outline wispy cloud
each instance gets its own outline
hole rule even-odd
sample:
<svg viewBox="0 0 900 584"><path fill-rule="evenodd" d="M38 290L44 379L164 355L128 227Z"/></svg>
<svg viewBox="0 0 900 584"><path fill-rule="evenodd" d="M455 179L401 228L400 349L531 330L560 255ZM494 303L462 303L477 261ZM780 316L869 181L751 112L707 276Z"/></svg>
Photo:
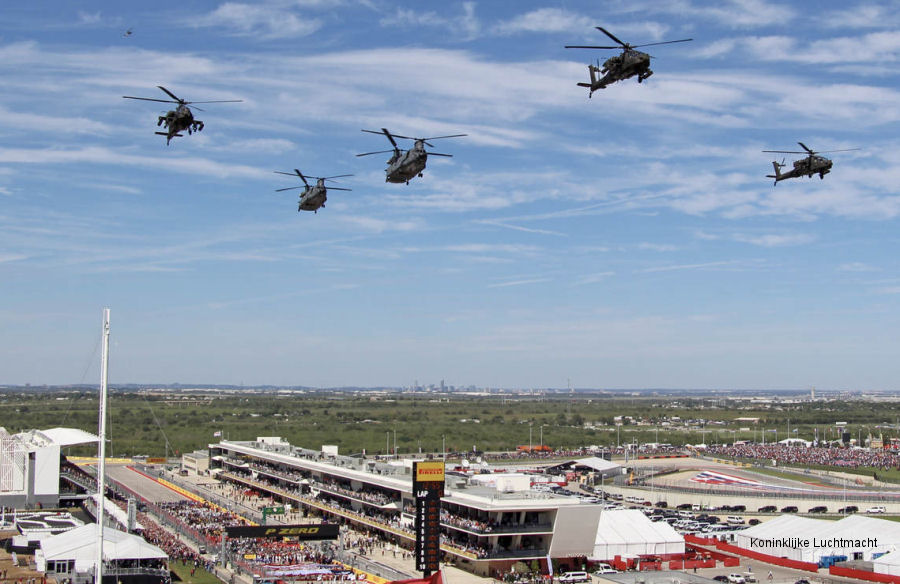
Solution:
<svg viewBox="0 0 900 584"><path fill-rule="evenodd" d="M250 4L235 2L227 2L220 5L210 13L195 19L194 26L222 27L238 35L246 36L255 35L268 39L307 36L319 30L323 24L320 20L298 14L286 7L263 4Z"/></svg>
<svg viewBox="0 0 900 584"><path fill-rule="evenodd" d="M881 271L881 269L866 263L860 262L852 262L839 265L836 269L837 271L846 272L856 272L856 273Z"/></svg>
<svg viewBox="0 0 900 584"><path fill-rule="evenodd" d="M569 32L582 34L594 25L591 19L559 8L541 8L515 17L510 20L496 24L492 30L498 34L509 35L524 32L535 32L550 33Z"/></svg>
<svg viewBox="0 0 900 584"><path fill-rule="evenodd" d="M542 283L551 281L551 278L534 278L532 279L525 279L499 283L491 284L486 287L491 288L501 288L508 287L519 286L538 283Z"/></svg>
<svg viewBox="0 0 900 584"><path fill-rule="evenodd" d="M763 234L759 235L747 234L735 234L732 238L736 241L763 247L778 247L802 245L815 241L816 237L811 234Z"/></svg>
<svg viewBox="0 0 900 584"><path fill-rule="evenodd" d="M385 27L398 27L402 28L415 27L423 27L442 28L465 40L471 40L476 38L481 34L482 25L475 12L476 2L461 2L462 13L455 15L446 15L431 11L424 11L417 9L406 9L398 8L391 14L380 18L380 24Z"/></svg>
<svg viewBox="0 0 900 584"><path fill-rule="evenodd" d="M719 268L727 266L732 266L736 265L736 261L718 261L714 262L710 262L690 264L680 264L647 268L637 271L640 273L652 273L691 270L704 270L714 268Z"/></svg>

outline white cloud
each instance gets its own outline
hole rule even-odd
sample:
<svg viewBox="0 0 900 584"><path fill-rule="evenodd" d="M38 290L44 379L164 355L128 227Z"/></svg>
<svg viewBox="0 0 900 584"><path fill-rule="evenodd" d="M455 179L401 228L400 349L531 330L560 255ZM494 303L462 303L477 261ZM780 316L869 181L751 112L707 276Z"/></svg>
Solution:
<svg viewBox="0 0 900 584"><path fill-rule="evenodd" d="M490 288L499 288L525 285L538 283L542 283L551 281L551 278L534 278L532 279L525 279L506 282L501 283L491 284L486 287Z"/></svg>
<svg viewBox="0 0 900 584"><path fill-rule="evenodd" d="M647 268L637 271L640 273L651 273L677 271L692 270L703 270L711 268L720 268L726 266L732 266L737 263L734 261L716 261L714 262L710 262L690 264L680 264Z"/></svg>
<svg viewBox="0 0 900 584"><path fill-rule="evenodd" d="M734 234L733 239L738 242L747 243L763 247L777 247L803 245L815 241L816 237L810 234L764 234L760 235L740 234Z"/></svg>
<svg viewBox="0 0 900 584"><path fill-rule="evenodd" d="M235 34L244 36L257 35L267 39L307 36L315 32L321 28L322 24L318 19L306 17L295 13L287 9L270 5L248 4L233 2L227 2L220 5L212 12L195 20L195 26L221 26L230 30Z"/></svg>
<svg viewBox="0 0 900 584"><path fill-rule="evenodd" d="M642 242L638 244L638 249L643 250L655 251L660 252L669 252L678 250L677 246L670 244L662 244L647 242Z"/></svg>
<svg viewBox="0 0 900 584"><path fill-rule="evenodd" d="M848 272L871 272L880 271L880 268L861 262L852 262L839 265L836 269L837 271Z"/></svg>
<svg viewBox="0 0 900 584"><path fill-rule="evenodd" d="M592 19L578 15L559 8L542 8L523 14L519 15L508 21L499 23L493 27L493 31L499 34L513 34L523 32L542 32L546 33L569 32L583 34L585 30L593 27Z"/></svg>
<svg viewBox="0 0 900 584"><path fill-rule="evenodd" d="M381 26L406 28L415 27L423 27L442 28L465 40L471 40L477 38L481 32L482 25L475 13L476 2L462 2L462 13L454 16L444 16L432 11L423 11L416 9L407 9L397 8L394 13L380 19Z"/></svg>

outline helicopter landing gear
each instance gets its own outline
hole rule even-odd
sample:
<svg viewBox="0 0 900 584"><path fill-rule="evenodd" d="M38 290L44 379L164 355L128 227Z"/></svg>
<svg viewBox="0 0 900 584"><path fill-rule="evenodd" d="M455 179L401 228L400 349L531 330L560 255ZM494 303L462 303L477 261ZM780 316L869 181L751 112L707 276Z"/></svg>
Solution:
<svg viewBox="0 0 900 584"><path fill-rule="evenodd" d="M638 77L638 83L642 83L642 81L650 77L653 73L651 70L647 70L647 72L643 74L639 74Z"/></svg>
<svg viewBox="0 0 900 584"><path fill-rule="evenodd" d="M824 174L825 174L824 172L820 172L819 174L820 178L820 180L824 179Z"/></svg>
<svg viewBox="0 0 900 584"><path fill-rule="evenodd" d="M161 126L166 119L164 116L159 116L158 121L158 127Z"/></svg>
<svg viewBox="0 0 900 584"><path fill-rule="evenodd" d="M418 173L418 177L421 177L419 178L423 177L423 173L419 172L421 173Z"/></svg>

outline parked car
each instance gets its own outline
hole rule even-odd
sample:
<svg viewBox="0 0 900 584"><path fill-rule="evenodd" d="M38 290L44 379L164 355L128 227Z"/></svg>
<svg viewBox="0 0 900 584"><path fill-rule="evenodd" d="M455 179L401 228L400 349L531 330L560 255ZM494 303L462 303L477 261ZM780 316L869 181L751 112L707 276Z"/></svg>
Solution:
<svg viewBox="0 0 900 584"><path fill-rule="evenodd" d="M777 507L774 505L765 505L767 506L760 507L757 512L764 513L772 513L777 512Z"/></svg>
<svg viewBox="0 0 900 584"><path fill-rule="evenodd" d="M816 506L814 507L809 509L808 513L827 513L827 510L828 511L826 506Z"/></svg>
<svg viewBox="0 0 900 584"><path fill-rule="evenodd" d="M742 574L736 573L732 573L727 576L727 581L731 584L745 584L746 581Z"/></svg>
<svg viewBox="0 0 900 584"><path fill-rule="evenodd" d="M877 513L881 514L886 513L886 508L883 506L874 506L866 509L866 513Z"/></svg>
<svg viewBox="0 0 900 584"><path fill-rule="evenodd" d="M692 504L688 503L685 503L677 505L676 509L681 510L689 510L692 508Z"/></svg>
<svg viewBox="0 0 900 584"><path fill-rule="evenodd" d="M559 576L559 582L569 584L584 582L590 582L591 579L587 572L581 571L575 571L571 572L565 572Z"/></svg>
<svg viewBox="0 0 900 584"><path fill-rule="evenodd" d="M797 513L799 509L795 506L786 506L781 509L782 514L783 513Z"/></svg>
<svg viewBox="0 0 900 584"><path fill-rule="evenodd" d="M593 573L600 574L616 574L619 572L608 564L604 563L598 563Z"/></svg>
<svg viewBox="0 0 900 584"><path fill-rule="evenodd" d="M755 518L753 518L748 521L748 525L753 526L760 524L760 520Z"/></svg>
<svg viewBox="0 0 900 584"><path fill-rule="evenodd" d="M664 509L668 507L668 505L667 501L659 501L655 504L657 508L662 508Z"/></svg>
<svg viewBox="0 0 900 584"><path fill-rule="evenodd" d="M838 513L842 514L846 514L855 513L859 511L858 507L854 505L850 505L839 509Z"/></svg>
<svg viewBox="0 0 900 584"><path fill-rule="evenodd" d="M720 582L724 582L722 583L728 582L728 576L724 575L717 575L713 577L713 580Z"/></svg>
<svg viewBox="0 0 900 584"><path fill-rule="evenodd" d="M799 579L793 584L810 584L810 583L807 579L803 578L804 579Z"/></svg>

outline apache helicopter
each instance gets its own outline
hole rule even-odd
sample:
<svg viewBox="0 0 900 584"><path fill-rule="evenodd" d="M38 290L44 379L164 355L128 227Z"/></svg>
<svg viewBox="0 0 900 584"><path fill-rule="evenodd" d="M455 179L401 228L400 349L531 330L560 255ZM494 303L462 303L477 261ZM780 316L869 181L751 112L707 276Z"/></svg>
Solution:
<svg viewBox="0 0 900 584"><path fill-rule="evenodd" d="M386 182L408 184L411 179L417 176L422 177L422 172L425 168L428 155L451 157L453 155L425 151L424 146L434 147L427 141L438 139L467 136L467 134L450 135L426 138L415 138L393 134L383 127L381 132L368 130L361 131L376 134L384 134L393 146L393 150L370 152L356 155L359 156L392 152L392 156L387 162L388 166L386 170ZM398 138L414 140L413 148L406 150L401 150L393 138Z"/></svg>
<svg viewBox="0 0 900 584"><path fill-rule="evenodd" d="M623 52L619 55L610 58L605 61L601 70L598 59L598 65L588 64L591 83L577 83L578 86L590 88L589 99L594 91L601 89L612 83L638 75L638 84L653 74L650 68L651 55L635 50L636 48L650 46L692 41L692 38L638 45L631 45L622 41L600 26L596 27L620 46L594 46L568 45L564 48L609 49L623 48ZM598 78L598 74L603 76Z"/></svg>
<svg viewBox="0 0 900 584"><path fill-rule="evenodd" d="M773 153L809 154L807 157L799 160L793 161L793 169L785 173L781 173L780 169L785 166L784 159L780 165L777 161L773 161L775 175L766 175L768 178L775 178L774 186L781 180L800 177L805 175L810 178L815 174L819 174L820 179L824 179L824 175L830 173L833 163L831 159L817 155L821 153L809 149L803 142L797 142L805 151L775 151L765 150L762 152ZM859 148L852 148L850 149L824 151L824 153L859 150Z"/></svg>
<svg viewBox="0 0 900 584"><path fill-rule="evenodd" d="M298 211L312 211L316 214L318 209L324 207L327 199L327 189L325 185L325 181L337 178L355 176L351 174L339 175L328 177L307 177L317 180L317 184L311 187L306 178L298 169L294 169L294 173L290 173L278 171L273 171L276 173L291 176L299 176L303 182L305 186L301 187L299 186L277 189L276 192L281 192L296 189L303 189L298 204ZM350 191L351 189L336 187L329 187L333 190Z"/></svg>
<svg viewBox="0 0 900 584"><path fill-rule="evenodd" d="M168 103L178 103L177 108L169 111L163 116L158 117L158 126L165 124L167 132L156 132L156 134L167 136L167 146L172 137L181 137L184 130L191 134L195 131L202 131L205 125L202 121L194 119L192 109L204 111L196 106L192 108L190 104L197 103L233 103L240 102L244 100L223 100L190 102L177 97L163 86L156 86L172 98L171 100L126 96L122 98Z"/></svg>

